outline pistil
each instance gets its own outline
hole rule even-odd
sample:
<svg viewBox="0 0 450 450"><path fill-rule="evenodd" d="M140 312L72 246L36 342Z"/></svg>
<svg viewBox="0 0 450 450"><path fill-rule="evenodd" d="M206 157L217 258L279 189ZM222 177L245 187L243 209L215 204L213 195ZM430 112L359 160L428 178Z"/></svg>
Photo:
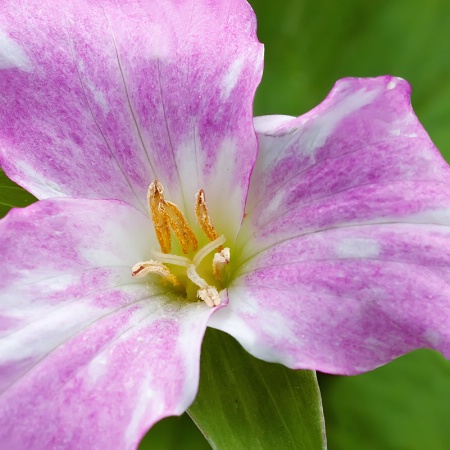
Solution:
<svg viewBox="0 0 450 450"><path fill-rule="evenodd" d="M203 259L209 254L217 248L222 246L221 245L225 243L226 239L224 235L220 235L222 236L219 236L214 240L203 247L195 256L192 261L194 265L198 267Z"/></svg>

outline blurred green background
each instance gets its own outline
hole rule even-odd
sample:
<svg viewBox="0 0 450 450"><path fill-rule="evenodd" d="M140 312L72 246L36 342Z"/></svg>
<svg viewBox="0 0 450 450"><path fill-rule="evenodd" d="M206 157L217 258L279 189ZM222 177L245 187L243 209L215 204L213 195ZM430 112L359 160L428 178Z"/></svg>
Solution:
<svg viewBox="0 0 450 450"><path fill-rule="evenodd" d="M390 74L406 78L413 86L412 103L419 118L446 159L450 162L450 1L446 0L250 0L258 18L258 35L266 49L264 77L255 100L255 115L276 114L300 115L316 105L325 97L337 79L349 76L373 76ZM371 373L353 377L320 376L327 429L328 445L329 450L450 450L450 363L434 352L421 350L405 356ZM142 447L163 450L208 448L200 434L186 417L167 419L156 426L144 440Z"/></svg>
<svg viewBox="0 0 450 450"><path fill-rule="evenodd" d="M300 115L319 103L326 95L338 78L349 76L373 76L390 74L406 78L413 86L412 102L419 118L446 159L450 160L450 0L277 0L250 0L258 19L258 34L266 49L264 77L255 101L255 115L282 114ZM450 450L450 363L434 352L420 349L370 373L354 377L319 376L324 405L329 450ZM200 450L210 448L188 416L169 418L157 424L143 440L140 449L173 450ZM0 215L12 205L25 206L34 199L30 196L17 196L18 189L0 173L1 192Z"/></svg>

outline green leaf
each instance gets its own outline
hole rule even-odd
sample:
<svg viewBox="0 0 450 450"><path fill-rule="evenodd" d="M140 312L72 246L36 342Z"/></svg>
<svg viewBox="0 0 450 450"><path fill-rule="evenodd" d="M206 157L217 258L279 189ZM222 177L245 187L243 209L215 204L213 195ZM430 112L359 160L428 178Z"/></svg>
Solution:
<svg viewBox="0 0 450 450"><path fill-rule="evenodd" d="M208 329L202 348L200 387L196 400L188 412L201 430L214 449L255 449L279 450L289 449L318 450L325 448L324 426L320 395L314 371L290 370L281 365L268 363L252 357L230 336L216 330Z"/></svg>
<svg viewBox="0 0 450 450"><path fill-rule="evenodd" d="M7 177L1 169L0 172L0 218L5 216L10 209L14 207L24 207L29 205L37 200L36 198L21 187L16 184Z"/></svg>
<svg viewBox="0 0 450 450"><path fill-rule="evenodd" d="M170 417L160 421L145 435L138 448L140 450L208 450L212 449L199 430L187 414L177 417Z"/></svg>
<svg viewBox="0 0 450 450"><path fill-rule="evenodd" d="M418 350L370 373L352 377L340 377L322 376L320 380L324 401L327 424L327 431L330 447L334 450L376 450L380 449L437 450L447 450L450 446L450 429L448 425L450 414L450 363L439 354L428 350Z"/></svg>

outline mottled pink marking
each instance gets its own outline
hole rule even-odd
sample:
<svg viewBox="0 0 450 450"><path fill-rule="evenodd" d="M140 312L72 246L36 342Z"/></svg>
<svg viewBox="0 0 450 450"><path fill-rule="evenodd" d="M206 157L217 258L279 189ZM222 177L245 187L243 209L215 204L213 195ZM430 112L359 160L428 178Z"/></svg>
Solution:
<svg viewBox="0 0 450 450"><path fill-rule="evenodd" d="M241 263L229 290L230 306L214 314L210 325L233 334L249 352L263 359L281 362L292 368L306 368L335 373L352 374L370 370L402 354L419 347L435 348L450 358L450 255L445 249L450 248L450 169L428 137L412 111L409 98L410 88L404 80L388 77L373 79L347 79L339 81L325 101L312 111L298 118L267 117L255 120L259 135L260 151L252 177L244 222L238 240L235 256Z"/></svg>
<svg viewBox="0 0 450 450"><path fill-rule="evenodd" d="M3 93L0 111L0 164L10 177L40 198L63 196L121 199L144 210L147 186L156 177L170 190L172 200L182 205L201 187L210 192L217 175L220 154L228 173L218 194L228 199L226 192L238 186L242 191L229 207L240 211L233 225L235 229L239 226L251 170L256 156L257 144L252 122L252 101L262 70L262 47L256 39L256 20L250 7L245 1L215 2L200 0L141 2L122 2L77 0L69 2L31 0L18 6L15 1L9 0L2 5L0 28L19 45L29 61L29 70L12 67L0 71L0 89Z"/></svg>
<svg viewBox="0 0 450 450"><path fill-rule="evenodd" d="M14 210L0 222L0 251L8 263L1 266L0 316L7 327L0 338L0 447L5 449L90 448L113 448L134 449L148 428L163 417L182 413L194 399L198 381L200 347L207 321L213 310L200 302L187 303L150 277L140 283L131 277L131 265L144 257L155 244L151 239L149 218L133 207L118 201L58 199L41 201L25 209Z"/></svg>

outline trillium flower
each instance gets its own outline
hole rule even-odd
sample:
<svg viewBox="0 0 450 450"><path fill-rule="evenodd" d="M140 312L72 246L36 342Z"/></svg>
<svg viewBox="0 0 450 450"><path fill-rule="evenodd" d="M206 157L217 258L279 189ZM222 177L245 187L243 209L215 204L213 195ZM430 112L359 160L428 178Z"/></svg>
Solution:
<svg viewBox="0 0 450 450"><path fill-rule="evenodd" d="M42 200L28 208L12 210L0 224L1 273L0 278L0 443L3 448L135 448L147 428L165 416L181 414L194 400L198 383L200 345L207 325L231 333L252 355L289 366L350 375L370 370L420 346L438 349L449 358L450 276L450 170L411 110L408 83L393 77L340 80L320 106L297 118L282 116L252 118L252 100L262 72L262 47L255 36L255 19L247 2L174 1L136 2L74 0L63 4L55 0L16 2L3 3L0 19L0 164L9 176Z"/></svg>

